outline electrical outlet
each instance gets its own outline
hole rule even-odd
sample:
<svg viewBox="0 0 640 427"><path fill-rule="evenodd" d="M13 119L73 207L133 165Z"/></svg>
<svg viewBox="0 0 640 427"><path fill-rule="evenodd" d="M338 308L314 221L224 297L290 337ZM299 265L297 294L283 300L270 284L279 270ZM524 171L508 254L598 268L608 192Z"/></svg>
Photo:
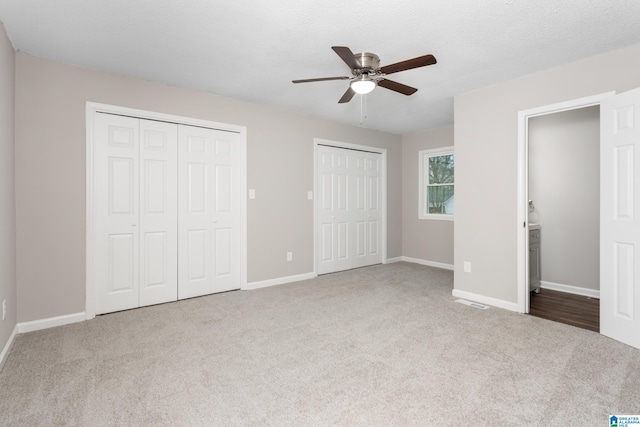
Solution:
<svg viewBox="0 0 640 427"><path fill-rule="evenodd" d="M464 272L469 273L471 273L471 262L464 262Z"/></svg>
<svg viewBox="0 0 640 427"><path fill-rule="evenodd" d="M292 261L293 257L293 253L291 252L287 252L287 261Z"/></svg>
<svg viewBox="0 0 640 427"><path fill-rule="evenodd" d="M308 191L307 198L308 196L308 200L313 200L313 193L312 191Z"/></svg>
<svg viewBox="0 0 640 427"><path fill-rule="evenodd" d="M248 195L250 200L251 198L252 200L256 198L256 194L255 189L249 189Z"/></svg>
<svg viewBox="0 0 640 427"><path fill-rule="evenodd" d="M4 321L6 317L6 299L4 299L2 303L2 320Z"/></svg>

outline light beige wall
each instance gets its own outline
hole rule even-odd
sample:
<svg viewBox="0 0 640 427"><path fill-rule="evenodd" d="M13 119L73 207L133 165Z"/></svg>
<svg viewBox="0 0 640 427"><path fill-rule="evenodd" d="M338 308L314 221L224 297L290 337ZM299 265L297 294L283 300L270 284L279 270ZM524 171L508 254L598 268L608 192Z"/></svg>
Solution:
<svg viewBox="0 0 640 427"><path fill-rule="evenodd" d="M542 281L590 289L599 290L599 241L600 149L600 106L584 108L531 118L529 122L529 199L533 200L536 214L542 227L541 237L541 253Z"/></svg>
<svg viewBox="0 0 640 427"><path fill-rule="evenodd" d="M313 190L313 141L315 137L388 149L388 257L401 256L401 137L351 126L342 125L281 110L127 77L109 74L48 61L18 53L16 75L16 171L18 250L17 268L19 299L19 322L85 311L85 101L91 101L246 126L248 131L248 188L256 189L256 200L248 200L248 281L252 282L313 272L313 202L307 199L307 191ZM294 251L294 261L286 262L286 251Z"/></svg>
<svg viewBox="0 0 640 427"><path fill-rule="evenodd" d="M456 185L456 218L454 228L454 288L460 290L515 303L517 299L517 174L517 115L519 111L615 90L624 91L640 86L640 44L537 73L518 79L456 96L454 104L455 123ZM472 262L472 273L463 273L463 261Z"/></svg>
<svg viewBox="0 0 640 427"><path fill-rule="evenodd" d="M4 321L0 320L0 352L3 350L16 325L16 264L15 260L16 252L14 162L14 88L15 54L12 46L6 35L3 25L0 22L0 305L5 298L7 302L7 316Z"/></svg>
<svg viewBox="0 0 640 427"><path fill-rule="evenodd" d="M419 166L418 151L423 150L450 146L454 146L454 127L451 125L403 135L402 140L402 164L403 194L402 201L403 205L402 252L403 256L421 260L453 265L453 221L418 219L419 203L418 197L419 177Z"/></svg>

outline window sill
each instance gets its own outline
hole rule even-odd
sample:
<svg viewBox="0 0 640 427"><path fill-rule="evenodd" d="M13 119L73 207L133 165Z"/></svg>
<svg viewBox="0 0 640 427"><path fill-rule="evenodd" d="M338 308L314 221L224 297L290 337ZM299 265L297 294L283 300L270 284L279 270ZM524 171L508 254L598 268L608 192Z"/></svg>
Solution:
<svg viewBox="0 0 640 427"><path fill-rule="evenodd" d="M421 220L434 220L443 221L441 220L448 221L454 221L454 215L435 214L431 214L429 215L420 215L419 218Z"/></svg>

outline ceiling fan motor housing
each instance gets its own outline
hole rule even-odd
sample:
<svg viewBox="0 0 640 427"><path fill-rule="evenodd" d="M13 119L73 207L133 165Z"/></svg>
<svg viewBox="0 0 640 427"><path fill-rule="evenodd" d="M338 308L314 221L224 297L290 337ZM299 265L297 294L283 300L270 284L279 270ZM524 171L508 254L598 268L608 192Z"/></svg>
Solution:
<svg viewBox="0 0 640 427"><path fill-rule="evenodd" d="M380 61L379 57L375 54L367 52L359 53L354 55L359 62L362 66L362 70L352 70L352 73L357 76L363 74L375 74L380 67Z"/></svg>

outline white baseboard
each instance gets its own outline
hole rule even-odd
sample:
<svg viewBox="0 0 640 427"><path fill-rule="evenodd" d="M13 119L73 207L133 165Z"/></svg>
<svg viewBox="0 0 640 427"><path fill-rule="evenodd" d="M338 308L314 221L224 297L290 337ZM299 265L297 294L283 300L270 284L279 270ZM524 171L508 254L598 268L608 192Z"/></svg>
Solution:
<svg viewBox="0 0 640 427"><path fill-rule="evenodd" d="M0 370L1 372L3 368L7 357L11 349L16 336L18 333L18 327L16 324L13 331L3 349L1 353L0 354Z"/></svg>
<svg viewBox="0 0 640 427"><path fill-rule="evenodd" d="M384 260L383 264L389 264L404 261L403 257L401 256L400 257L388 258L385 262Z"/></svg>
<svg viewBox="0 0 640 427"><path fill-rule="evenodd" d="M504 309L511 311L517 312L517 303L514 303L494 298L476 294L456 289L453 289L452 294L455 297L461 298Z"/></svg>
<svg viewBox="0 0 640 427"><path fill-rule="evenodd" d="M267 287L301 281L316 278L317 274L313 273L308 273L278 278L255 282L251 282L247 284L244 290L252 290Z"/></svg>
<svg viewBox="0 0 640 427"><path fill-rule="evenodd" d="M79 322L87 320L85 312L78 313L31 321L18 323L17 326L18 333L24 333L60 326Z"/></svg>
<svg viewBox="0 0 640 427"><path fill-rule="evenodd" d="M445 269L449 270L453 270L454 268L453 264L449 264L438 262L425 260L402 256L404 257L400 257L402 261L433 267Z"/></svg>
<svg viewBox="0 0 640 427"><path fill-rule="evenodd" d="M573 294L590 297L598 299L600 298L600 291L592 289L573 286L571 285L561 284L550 282L545 281L541 281L541 288L563 292Z"/></svg>

